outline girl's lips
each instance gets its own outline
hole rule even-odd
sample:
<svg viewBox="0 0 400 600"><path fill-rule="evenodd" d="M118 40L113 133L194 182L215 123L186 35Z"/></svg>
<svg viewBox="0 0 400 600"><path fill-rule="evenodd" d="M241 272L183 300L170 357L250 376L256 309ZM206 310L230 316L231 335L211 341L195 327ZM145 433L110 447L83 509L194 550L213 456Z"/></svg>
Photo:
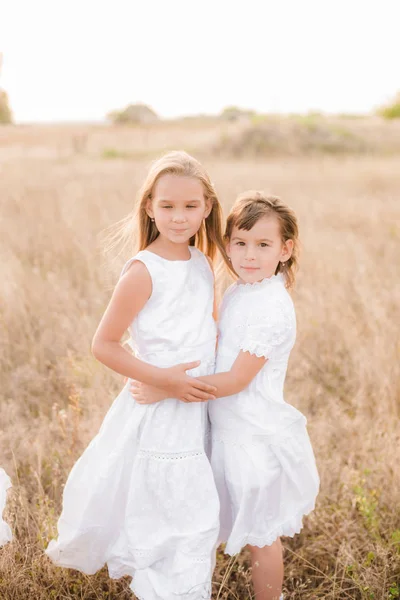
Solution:
<svg viewBox="0 0 400 600"><path fill-rule="evenodd" d="M240 267L243 269L249 271L254 271L259 269L256 267Z"/></svg>

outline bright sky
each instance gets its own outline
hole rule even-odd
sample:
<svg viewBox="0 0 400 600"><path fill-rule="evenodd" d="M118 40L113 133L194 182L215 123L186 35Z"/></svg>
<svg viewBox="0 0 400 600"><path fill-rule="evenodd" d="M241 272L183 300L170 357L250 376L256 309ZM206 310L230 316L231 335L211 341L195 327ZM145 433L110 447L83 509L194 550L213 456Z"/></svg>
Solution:
<svg viewBox="0 0 400 600"><path fill-rule="evenodd" d="M16 121L102 120L108 111L136 102L148 103L162 117L172 117L185 114L216 113L229 104L266 112L302 112L313 110L332 112L368 112L400 91L400 0L84 0L0 0L0 50L4 56L0 85L7 90Z"/></svg>

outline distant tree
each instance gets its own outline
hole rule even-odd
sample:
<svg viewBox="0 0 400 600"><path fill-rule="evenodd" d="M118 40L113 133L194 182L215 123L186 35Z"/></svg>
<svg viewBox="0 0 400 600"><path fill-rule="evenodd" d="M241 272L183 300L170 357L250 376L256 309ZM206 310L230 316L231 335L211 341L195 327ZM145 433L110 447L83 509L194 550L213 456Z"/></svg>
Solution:
<svg viewBox="0 0 400 600"><path fill-rule="evenodd" d="M12 123L12 113L9 105L8 96L6 92L0 88L0 124L8 124ZM0 53L0 74L1 76L1 71L3 59L2 53Z"/></svg>
<svg viewBox="0 0 400 600"><path fill-rule="evenodd" d="M6 92L0 89L0 124L10 124L13 122L12 113L9 105L8 96Z"/></svg>
<svg viewBox="0 0 400 600"><path fill-rule="evenodd" d="M230 121L249 120L255 115L255 111L243 109L233 106L229 106L225 108L220 114L220 118L224 120Z"/></svg>
<svg viewBox="0 0 400 600"><path fill-rule="evenodd" d="M159 119L158 115L149 107L143 104L131 104L121 111L112 111L107 116L108 120L109 120L116 124L143 124L155 122Z"/></svg>
<svg viewBox="0 0 400 600"><path fill-rule="evenodd" d="M390 102L384 106L378 109L378 114L387 119L393 119L400 118L400 92L398 92L394 99Z"/></svg>

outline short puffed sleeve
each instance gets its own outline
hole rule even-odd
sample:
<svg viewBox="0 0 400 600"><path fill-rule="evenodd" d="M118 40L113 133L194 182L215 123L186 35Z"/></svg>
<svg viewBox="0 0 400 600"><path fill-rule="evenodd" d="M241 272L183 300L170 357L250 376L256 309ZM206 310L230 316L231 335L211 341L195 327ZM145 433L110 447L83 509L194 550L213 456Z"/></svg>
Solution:
<svg viewBox="0 0 400 600"><path fill-rule="evenodd" d="M294 343L296 334L296 322L294 309L292 301L289 295L285 292L286 295L280 295L269 298L257 298L257 301L250 303L248 316L241 329L240 349L251 353L259 357L263 356L268 359L272 359L289 353Z"/></svg>

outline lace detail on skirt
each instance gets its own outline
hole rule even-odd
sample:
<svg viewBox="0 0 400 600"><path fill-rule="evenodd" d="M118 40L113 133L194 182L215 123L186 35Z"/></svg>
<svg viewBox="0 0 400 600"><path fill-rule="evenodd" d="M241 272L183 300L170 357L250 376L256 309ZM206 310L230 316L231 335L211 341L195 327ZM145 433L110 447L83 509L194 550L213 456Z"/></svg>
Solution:
<svg viewBox="0 0 400 600"><path fill-rule="evenodd" d="M168 461L176 461L188 459L193 458L200 458L206 456L203 450L188 451L181 453L169 453L171 452L162 453L146 449L140 449L138 452L138 456L146 458L150 458L155 460Z"/></svg>

